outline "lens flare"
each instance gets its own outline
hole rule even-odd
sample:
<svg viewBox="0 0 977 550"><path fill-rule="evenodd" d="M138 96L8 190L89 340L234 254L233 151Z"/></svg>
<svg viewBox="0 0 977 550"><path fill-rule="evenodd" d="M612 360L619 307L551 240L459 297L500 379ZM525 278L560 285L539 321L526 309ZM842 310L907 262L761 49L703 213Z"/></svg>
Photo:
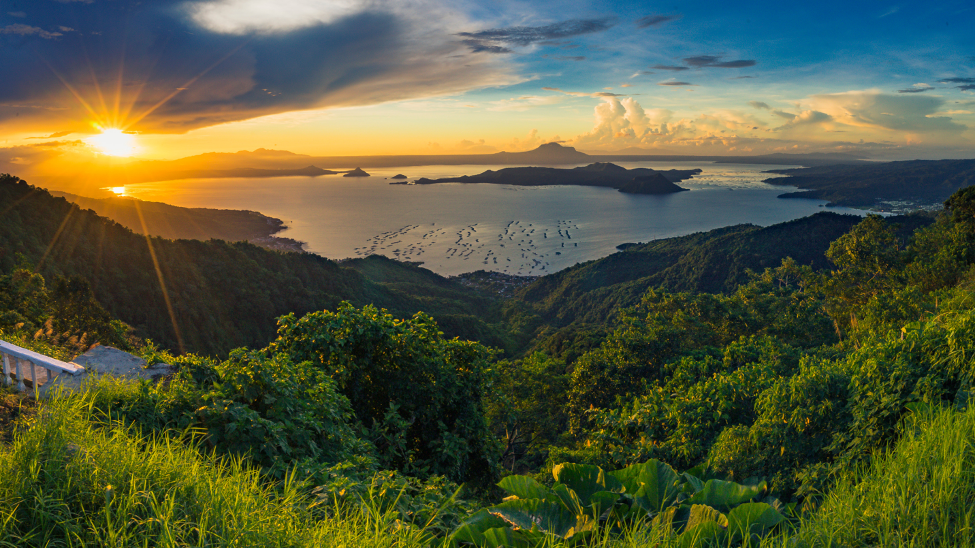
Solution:
<svg viewBox="0 0 977 550"><path fill-rule="evenodd" d="M101 134L86 139L85 142L92 146L100 153L111 156L126 157L132 156L138 149L134 136L126 133L119 129L110 128L102 130Z"/></svg>

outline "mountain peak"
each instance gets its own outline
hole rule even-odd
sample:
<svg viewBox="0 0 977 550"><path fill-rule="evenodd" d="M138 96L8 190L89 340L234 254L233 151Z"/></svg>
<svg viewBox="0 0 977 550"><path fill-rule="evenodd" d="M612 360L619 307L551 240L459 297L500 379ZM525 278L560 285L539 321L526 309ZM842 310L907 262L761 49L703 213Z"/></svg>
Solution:
<svg viewBox="0 0 977 550"><path fill-rule="evenodd" d="M531 152L562 153L577 153L576 149L571 146L564 146L557 142L550 142L539 146Z"/></svg>

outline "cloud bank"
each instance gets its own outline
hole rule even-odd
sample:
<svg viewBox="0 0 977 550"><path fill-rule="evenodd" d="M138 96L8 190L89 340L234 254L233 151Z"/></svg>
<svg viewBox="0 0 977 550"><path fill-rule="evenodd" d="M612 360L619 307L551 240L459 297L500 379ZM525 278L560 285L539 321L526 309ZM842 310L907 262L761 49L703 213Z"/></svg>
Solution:
<svg viewBox="0 0 977 550"><path fill-rule="evenodd" d="M454 93L486 86L511 84L519 80L498 58L466 49L453 30L471 23L431 0L379 5L369 0L310 1L204 0L117 0L110 2L70 2L37 4L25 22L0 28L3 61L0 70L0 123L14 121L52 130L52 124L64 128L73 121L72 131L92 131L91 123L148 132L175 132L284 112L335 106L362 105ZM600 22L580 22L495 35L487 39L519 44L546 36L566 36L600 29Z"/></svg>

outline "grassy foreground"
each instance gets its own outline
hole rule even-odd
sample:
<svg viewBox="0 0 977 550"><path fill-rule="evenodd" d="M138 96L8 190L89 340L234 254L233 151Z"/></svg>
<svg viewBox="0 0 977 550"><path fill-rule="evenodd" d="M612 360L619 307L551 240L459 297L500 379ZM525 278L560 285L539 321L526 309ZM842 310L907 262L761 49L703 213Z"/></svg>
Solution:
<svg viewBox="0 0 977 550"><path fill-rule="evenodd" d="M317 508L300 481L291 478L276 486L268 484L256 470L239 461L207 456L169 436L141 437L119 424L99 427L92 408L94 394L90 393L70 398L56 398L41 407L33 419L16 431L12 444L0 447L0 460L6 467L0 479L0 545L22 547L56 546L137 547L229 546L234 547L393 547L430 545L431 539L421 530L407 528L366 508L353 507L333 512L331 518Z"/></svg>
<svg viewBox="0 0 977 550"><path fill-rule="evenodd" d="M302 481L289 476L283 483L271 484L246 462L209 455L170 436L143 437L120 423L107 423L95 407L98 387L73 397L57 396L17 423L11 444L0 446L0 460L6 467L0 479L0 545L24 547L57 546L141 547L221 546L242 547L395 547L440 546L445 540L430 530L413 527L367 501L361 506L325 507L317 504ZM902 421L902 435L891 451L876 453L869 462L842 473L813 514L795 520L791 526L746 544L792 547L878 546L889 547L972 547L974 542L974 411L972 403L967 410L919 406ZM586 541L589 547L675 546L679 542L672 533L638 523L621 532L599 531ZM561 546L565 541L547 540L544 545Z"/></svg>
<svg viewBox="0 0 977 550"><path fill-rule="evenodd" d="M933 408L921 405L902 422L902 436L890 452L876 452L869 463L843 472L814 515L801 520L797 531L768 539L771 546L837 547L974 547L975 414L972 404L967 410Z"/></svg>

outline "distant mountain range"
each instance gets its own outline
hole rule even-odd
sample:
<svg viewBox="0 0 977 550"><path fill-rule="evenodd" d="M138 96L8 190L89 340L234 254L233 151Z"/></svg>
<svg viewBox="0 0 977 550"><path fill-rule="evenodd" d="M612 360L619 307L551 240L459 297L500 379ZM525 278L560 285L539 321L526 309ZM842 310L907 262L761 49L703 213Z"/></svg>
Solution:
<svg viewBox="0 0 977 550"><path fill-rule="evenodd" d="M832 164L865 164L866 162L845 154L814 154L802 155L780 154L752 156L704 156L661 154L661 150L648 150L633 148L605 154L588 154L558 143L546 143L530 151L483 154L445 155L327 156L313 156L278 150L260 149L230 153L206 153L174 160L136 160L104 167L95 174L87 174L91 182L110 182L114 185L143 182L201 178L238 178L245 177L318 176L349 172L352 167L371 168L436 165L490 165L545 166L584 165L599 162L655 161L672 162L718 162L807 166L822 166Z"/></svg>

